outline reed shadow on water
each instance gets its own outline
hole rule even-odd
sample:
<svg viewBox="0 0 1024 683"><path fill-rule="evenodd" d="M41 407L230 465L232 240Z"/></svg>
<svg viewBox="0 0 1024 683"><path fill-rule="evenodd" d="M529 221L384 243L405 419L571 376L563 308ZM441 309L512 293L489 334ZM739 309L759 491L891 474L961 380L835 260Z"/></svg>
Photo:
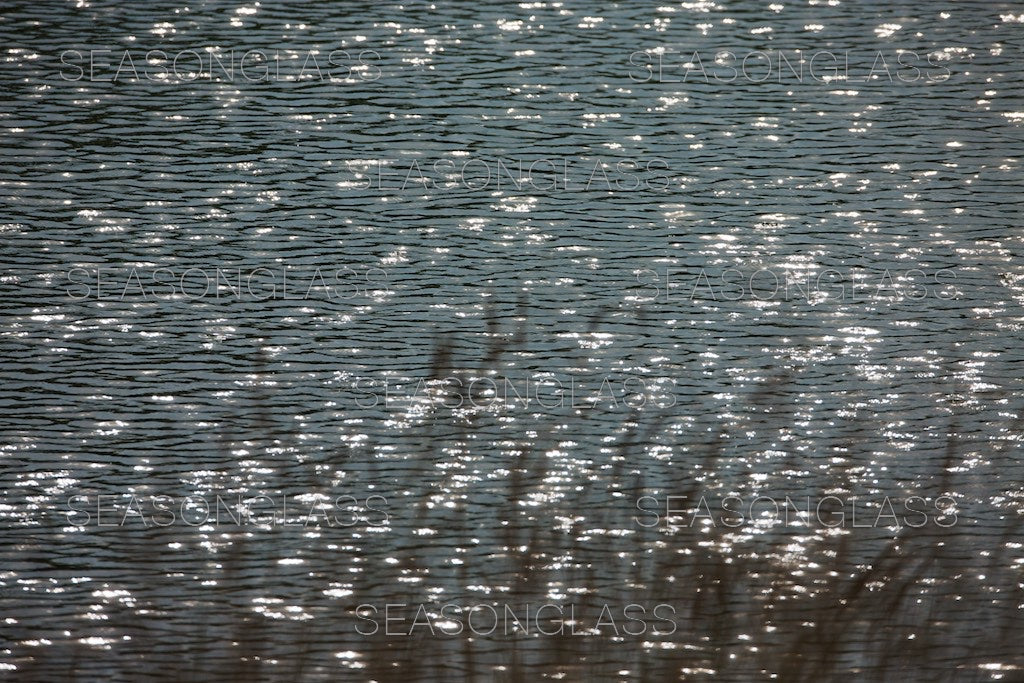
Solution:
<svg viewBox="0 0 1024 683"><path fill-rule="evenodd" d="M1003 496L979 497L979 468L965 468L964 446L955 420L929 471L902 485L879 483L859 511L871 524L850 523L844 501L863 492L867 455L857 452L859 432L877 426L861 420L840 442L813 444L829 457L823 465L803 463L792 452L769 466L735 459L730 430L711 421L698 435L676 428L672 410L634 411L621 418L615 442L599 458L570 467L565 440L597 428L609 415L536 413L519 417L528 436L493 462L467 457L479 434L502 417L485 409L447 409L437 402L402 424L391 443L356 442L325 458L302 458L300 434L274 423L263 411L259 440L232 435L214 458L225 482L252 475L231 462L239 442L259 445L258 469L274 474L262 486L272 492L329 491L337 480L377 490L387 480L401 504L382 527L330 528L330 525L124 528L71 534L59 528L36 534L20 549L30 561L41 562L51 544L84 542L113 555L129 570L134 588L101 622L68 621L65 633L48 633L67 680L980 680L993 671L1005 671L1009 681L1023 665L1018 640L1023 624L1021 517L1012 484ZM493 341L505 332L490 325L480 359L459 362L458 344L439 339L428 376L439 387L444 376L496 376L516 344ZM743 401L771 430L789 430L796 395L790 370L771 375ZM793 515L714 516L710 500L790 500ZM913 493L948 523L900 524L872 501L904 502ZM12 646L19 680L42 680L53 662L25 645ZM1016 471L1020 418L1007 425L1005 447L994 453L988 468ZM390 473L396 459L414 460L401 477ZM988 510L982 531L971 513ZM31 639L9 626L10 642ZM501 338L526 343L522 329Z"/></svg>

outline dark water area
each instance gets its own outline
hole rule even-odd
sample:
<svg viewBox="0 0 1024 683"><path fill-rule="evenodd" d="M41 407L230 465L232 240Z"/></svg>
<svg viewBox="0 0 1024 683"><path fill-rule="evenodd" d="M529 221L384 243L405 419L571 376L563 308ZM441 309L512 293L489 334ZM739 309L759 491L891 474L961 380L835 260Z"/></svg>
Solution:
<svg viewBox="0 0 1024 683"><path fill-rule="evenodd" d="M1023 406L1024 3L718 2L324 3L4 2L0 11L0 676L14 680L478 681L511 680L1022 680L1024 620Z"/></svg>

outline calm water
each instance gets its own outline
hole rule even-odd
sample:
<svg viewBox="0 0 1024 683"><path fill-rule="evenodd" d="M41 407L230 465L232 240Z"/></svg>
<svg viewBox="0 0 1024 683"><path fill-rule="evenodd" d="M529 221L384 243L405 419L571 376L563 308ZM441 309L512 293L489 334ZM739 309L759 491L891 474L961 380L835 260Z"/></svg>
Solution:
<svg viewBox="0 0 1024 683"><path fill-rule="evenodd" d="M0 12L1 259L0 669L21 680L494 680L826 679L842 675L881 679L1017 680L1024 620L1021 533L1009 523L1023 512L1020 455L1024 267L1020 264L1024 131L1024 3L683 2L363 3L6 2ZM897 549L911 559L943 549L894 604L837 619L838 647L822 625L841 593L818 590L866 566L883 567L868 591L898 590L899 567L874 560L896 532L883 526L845 529L842 555L820 526L708 532L639 525L636 500L690 494L859 497L869 507L888 497L951 495L960 514L954 527L903 528ZM506 636L368 635L357 606L403 603L406 632L419 604L573 605L591 627L604 606L673 604L678 628L672 635ZM262 514L294 502L289 524L202 524L206 511L181 507L263 495ZM318 495L357 506L333 526L307 515ZM534 400L497 402L482 381L461 396L453 389L485 376ZM180 507L164 527L146 506L161 495ZM829 651L827 669L790 667Z"/></svg>

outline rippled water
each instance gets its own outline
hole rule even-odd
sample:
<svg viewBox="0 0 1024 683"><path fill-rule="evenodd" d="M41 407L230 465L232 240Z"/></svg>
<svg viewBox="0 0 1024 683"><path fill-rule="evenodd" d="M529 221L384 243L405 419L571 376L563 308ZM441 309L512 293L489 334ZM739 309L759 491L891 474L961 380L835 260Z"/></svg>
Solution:
<svg viewBox="0 0 1024 683"><path fill-rule="evenodd" d="M798 680L833 676L973 680L1019 676L1022 591L1020 454L1022 283L1023 3L960 2L908 6L850 2L514 3L33 3L8 1L0 11L0 128L3 262L0 391L3 430L0 667L26 679L438 680L553 677L565 680L700 678ZM819 618L839 603L812 601L821 583L875 565L894 587L899 567L873 562L895 532L886 528L846 529L851 549L807 528L721 537L637 525L637 498L699 491L723 495L954 496L960 512L954 528L901 531L900 557L946 548L900 601L835 623L847 637L835 648ZM676 604L681 628L671 636L609 638L362 636L359 604L575 603L592 623L601 604ZM157 525L121 516L128 499L262 496L296 501L298 525ZM753 59L734 82L697 78L694 51L709 75L720 51L842 55L848 79L799 78ZM540 401L499 406L485 394L452 404L449 378L543 385ZM315 494L353 497L365 519L349 527L302 524ZM230 52L267 55L266 80L225 71ZM798 610L762 607L773 590L807 599ZM895 66L899 53L933 57L918 75ZM99 494L119 511L108 528L94 518ZM786 667L834 651L826 669ZM181 56L176 66L146 60L150 49ZM891 669L874 668L880 649L895 648ZM381 495L388 523L364 505ZM790 579L767 581L763 562ZM574 393L555 401L556 381Z"/></svg>

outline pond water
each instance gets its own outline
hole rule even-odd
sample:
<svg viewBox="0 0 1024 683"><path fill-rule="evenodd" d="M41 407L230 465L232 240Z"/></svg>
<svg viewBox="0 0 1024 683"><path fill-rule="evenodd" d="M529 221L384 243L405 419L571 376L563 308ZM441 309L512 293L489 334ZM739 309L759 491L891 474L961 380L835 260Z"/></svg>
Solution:
<svg viewBox="0 0 1024 683"><path fill-rule="evenodd" d="M1017 679L1024 614L1021 538L1022 206L1024 4L1016 3L680 2L365 3L69 2L52 5L9 0L0 11L0 180L3 277L0 281L0 519L0 667L15 680L628 680ZM780 526L774 503L788 496L807 514ZM510 612L524 628L504 630Z"/></svg>

